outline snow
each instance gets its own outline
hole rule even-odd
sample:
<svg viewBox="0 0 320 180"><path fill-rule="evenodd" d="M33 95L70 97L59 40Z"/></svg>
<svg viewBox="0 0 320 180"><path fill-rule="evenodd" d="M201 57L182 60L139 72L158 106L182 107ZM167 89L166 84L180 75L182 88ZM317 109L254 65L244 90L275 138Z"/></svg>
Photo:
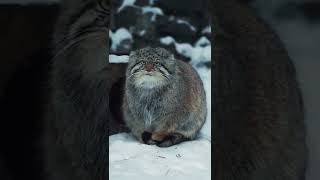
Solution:
<svg viewBox="0 0 320 180"><path fill-rule="evenodd" d="M155 21L156 15L163 15L163 11L159 8L157 7L147 6L143 6L145 7L141 7L142 11L143 14L147 13L151 13L153 14L152 19L152 21ZM139 7L135 5L134 5L136 1L137 0L124 0L121 6L118 8L117 13L121 12L125 7L130 6L135 7ZM152 2L148 2L152 5L154 2L153 0Z"/></svg>
<svg viewBox="0 0 320 180"><path fill-rule="evenodd" d="M121 6L119 7L117 13L118 11L118 13L122 10L127 6L134 6L134 2L135 4L136 0L124 0Z"/></svg>
<svg viewBox="0 0 320 180"><path fill-rule="evenodd" d="M131 179L148 180L151 178L157 180L194 180L196 179L207 180L211 179L211 143L205 139L201 139L194 141L190 141L166 148L160 148L154 145L147 145L138 143L130 134L123 133L115 135L109 137L109 180L133 180Z"/></svg>
<svg viewBox="0 0 320 180"><path fill-rule="evenodd" d="M211 33L211 26L208 26L202 30L203 35L204 34L207 33Z"/></svg>
<svg viewBox="0 0 320 180"><path fill-rule="evenodd" d="M199 46L204 47L209 45L212 43L205 37L201 37L195 44L195 46Z"/></svg>
<svg viewBox="0 0 320 180"><path fill-rule="evenodd" d="M195 66L196 65L202 62L210 62L211 60L211 43L206 37L202 37L196 42L194 46L188 43L179 43L175 41L173 37L169 36L165 36L167 37L160 38L160 42L165 45L167 45L174 44L177 52L182 55L191 59L191 64Z"/></svg>
<svg viewBox="0 0 320 180"><path fill-rule="evenodd" d="M109 63L128 63L129 56L125 55L119 56L110 54L109 57Z"/></svg>
<svg viewBox="0 0 320 180"><path fill-rule="evenodd" d="M207 116L206 121L200 132L199 136L202 138L204 138L211 141L211 91L211 69L210 69L203 67L199 67L194 69L198 70L197 71L203 83L206 94L207 108Z"/></svg>
<svg viewBox="0 0 320 180"><path fill-rule="evenodd" d="M184 55L186 57L191 57L193 48L189 43L175 43L175 46L178 53Z"/></svg>
<svg viewBox="0 0 320 180"><path fill-rule="evenodd" d="M163 11L159 8L157 7L146 6L142 7L142 10L143 14L146 13L150 12L154 14L161 15L163 15Z"/></svg>
<svg viewBox="0 0 320 180"><path fill-rule="evenodd" d="M114 33L111 31L109 31L109 37L111 38L112 42L111 48L112 50L116 50L117 46L119 46L120 43L124 40L128 39L132 41L132 36L130 32L125 28L120 28Z"/></svg>
<svg viewBox="0 0 320 180"><path fill-rule="evenodd" d="M175 41L171 36L167 36L167 37L160 38L160 42L165 45L169 45L173 43L175 43Z"/></svg>
<svg viewBox="0 0 320 180"><path fill-rule="evenodd" d="M177 23L180 24L185 24L189 26L189 27L192 31L196 31L196 28L188 22L183 20L179 20L181 19L177 20Z"/></svg>
<svg viewBox="0 0 320 180"><path fill-rule="evenodd" d="M211 51L211 46L209 46L203 47L197 46L193 48L191 54L191 64L193 65L201 63L199 62L205 63L203 62L208 62L209 59L211 59L211 53L208 51Z"/></svg>
<svg viewBox="0 0 320 180"><path fill-rule="evenodd" d="M152 13L153 15L152 14L152 19L150 20L155 21L156 17L156 15L163 15L163 11L159 8L157 7L145 6L141 8L143 9L142 10L143 14L148 13Z"/></svg>
<svg viewBox="0 0 320 180"><path fill-rule="evenodd" d="M146 32L147 31L143 30L139 32L139 34L140 36L144 36Z"/></svg>

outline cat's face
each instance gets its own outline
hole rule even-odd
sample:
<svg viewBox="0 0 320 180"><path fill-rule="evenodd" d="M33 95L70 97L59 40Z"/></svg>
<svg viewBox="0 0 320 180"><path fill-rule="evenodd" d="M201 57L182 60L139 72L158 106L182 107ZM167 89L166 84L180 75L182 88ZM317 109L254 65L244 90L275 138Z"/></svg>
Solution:
<svg viewBox="0 0 320 180"><path fill-rule="evenodd" d="M132 52L129 57L129 63L127 73L127 80L135 85L136 87L151 88L163 86L168 84L172 81L175 71L176 61L174 58L173 54L162 48L152 48L148 47Z"/></svg>

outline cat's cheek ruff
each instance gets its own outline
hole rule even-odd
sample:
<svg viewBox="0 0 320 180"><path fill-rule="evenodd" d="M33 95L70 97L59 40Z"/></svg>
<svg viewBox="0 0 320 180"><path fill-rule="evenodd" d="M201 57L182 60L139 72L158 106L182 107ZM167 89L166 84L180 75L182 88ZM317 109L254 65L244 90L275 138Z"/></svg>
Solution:
<svg viewBox="0 0 320 180"><path fill-rule="evenodd" d="M135 73L140 70L141 70L143 66L139 63L136 64L131 68L130 72L131 74Z"/></svg>
<svg viewBox="0 0 320 180"><path fill-rule="evenodd" d="M169 71L165 68L161 66L162 67L158 67L159 71L166 76L169 76L170 75Z"/></svg>

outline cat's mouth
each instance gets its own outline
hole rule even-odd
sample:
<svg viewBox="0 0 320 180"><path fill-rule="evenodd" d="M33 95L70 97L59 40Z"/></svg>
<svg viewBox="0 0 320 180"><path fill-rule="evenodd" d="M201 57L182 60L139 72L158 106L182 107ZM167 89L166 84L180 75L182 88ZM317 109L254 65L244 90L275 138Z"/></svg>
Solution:
<svg viewBox="0 0 320 180"><path fill-rule="evenodd" d="M143 75L149 76L153 76L157 73L153 72L143 71L145 72L142 72Z"/></svg>
<svg viewBox="0 0 320 180"><path fill-rule="evenodd" d="M164 77L162 77L161 73L160 73L156 71L140 71L140 73L136 75L136 77L134 81L136 86L143 87L152 88L161 86L165 84L165 81Z"/></svg>

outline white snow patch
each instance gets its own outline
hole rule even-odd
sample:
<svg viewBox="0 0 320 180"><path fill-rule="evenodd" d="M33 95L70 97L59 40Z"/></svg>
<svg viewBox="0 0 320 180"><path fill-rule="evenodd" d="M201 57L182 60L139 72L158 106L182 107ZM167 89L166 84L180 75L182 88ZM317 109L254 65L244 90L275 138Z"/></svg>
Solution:
<svg viewBox="0 0 320 180"><path fill-rule="evenodd" d="M112 50L116 50L117 46L124 40L128 39L132 41L132 36L130 32L125 28L120 28L114 33L111 31L109 31L109 38L111 38L112 42L111 48Z"/></svg>
<svg viewBox="0 0 320 180"><path fill-rule="evenodd" d="M191 64L195 66L200 63L205 62L210 62L211 60L211 43L206 37L202 37L196 42L194 46L188 43L179 43L175 41L173 37L169 36L161 38L160 37L160 42L165 45L167 45L174 44L177 52L182 55L191 59Z"/></svg>
<svg viewBox="0 0 320 180"><path fill-rule="evenodd" d="M200 132L199 136L211 141L211 93L212 95L211 86L211 69L210 69L203 67L194 67L197 71L203 83L206 95L207 109L207 116L206 121Z"/></svg>
<svg viewBox="0 0 320 180"><path fill-rule="evenodd" d="M161 15L163 15L163 11L159 8L157 7L146 6L142 7L142 10L143 14L146 13L150 12L154 14Z"/></svg>
<svg viewBox="0 0 320 180"><path fill-rule="evenodd" d="M109 63L128 63L129 56L125 55L121 55L121 56L110 54L109 57Z"/></svg>
<svg viewBox="0 0 320 180"><path fill-rule="evenodd" d="M169 36L161 38L160 37L160 42L165 45L169 45L173 43L175 45L176 51L180 54L184 55L186 57L191 57L192 53L192 51L193 47L188 43L177 43L174 39L173 37Z"/></svg>
<svg viewBox="0 0 320 180"><path fill-rule="evenodd" d="M195 46L200 46L203 47L208 46L212 43L205 37L201 37L195 44Z"/></svg>
<svg viewBox="0 0 320 180"><path fill-rule="evenodd" d="M208 62L212 61L211 60L211 45L209 46L202 47L200 46L196 46L192 49L191 58L191 64L195 66L201 63Z"/></svg>
<svg viewBox="0 0 320 180"><path fill-rule="evenodd" d="M143 14L148 13L152 13L153 15L152 14L152 19L150 20L155 21L156 16L159 15L163 15L163 11L159 8L157 7L145 6L143 7L142 8L142 12Z"/></svg>
<svg viewBox="0 0 320 180"><path fill-rule="evenodd" d="M186 57L191 57L192 55L193 47L188 43L175 43L175 46L178 53L184 55Z"/></svg>
<svg viewBox="0 0 320 180"><path fill-rule="evenodd" d="M145 180L149 179L164 180L162 179L171 180L192 180L196 179L207 180L211 179L211 144L208 140L201 138L197 140L193 141L184 142L178 145L172 146L168 148L160 148L156 146L141 144L129 134L125 133L114 135L109 137L109 180L125 180L138 179Z"/></svg>
<svg viewBox="0 0 320 180"><path fill-rule="evenodd" d="M134 6L134 2L135 4L136 0L124 0L121 6L119 7L117 13L118 11L118 13L122 10L127 6Z"/></svg>
<svg viewBox="0 0 320 180"><path fill-rule="evenodd" d="M160 38L160 42L165 45L169 45L173 43L175 43L175 41L171 36L167 36L167 37Z"/></svg>
<svg viewBox="0 0 320 180"><path fill-rule="evenodd" d="M186 24L188 27L189 25L189 27L192 31L196 31L196 28L188 22L184 20L179 19L178 21L177 19L177 23L180 24Z"/></svg>
<svg viewBox="0 0 320 180"><path fill-rule="evenodd" d="M147 30L143 30L139 32L140 37L141 36L145 35L146 31Z"/></svg>
<svg viewBox="0 0 320 180"><path fill-rule="evenodd" d="M211 33L211 26L210 25L208 26L202 30L202 34L209 33Z"/></svg>

